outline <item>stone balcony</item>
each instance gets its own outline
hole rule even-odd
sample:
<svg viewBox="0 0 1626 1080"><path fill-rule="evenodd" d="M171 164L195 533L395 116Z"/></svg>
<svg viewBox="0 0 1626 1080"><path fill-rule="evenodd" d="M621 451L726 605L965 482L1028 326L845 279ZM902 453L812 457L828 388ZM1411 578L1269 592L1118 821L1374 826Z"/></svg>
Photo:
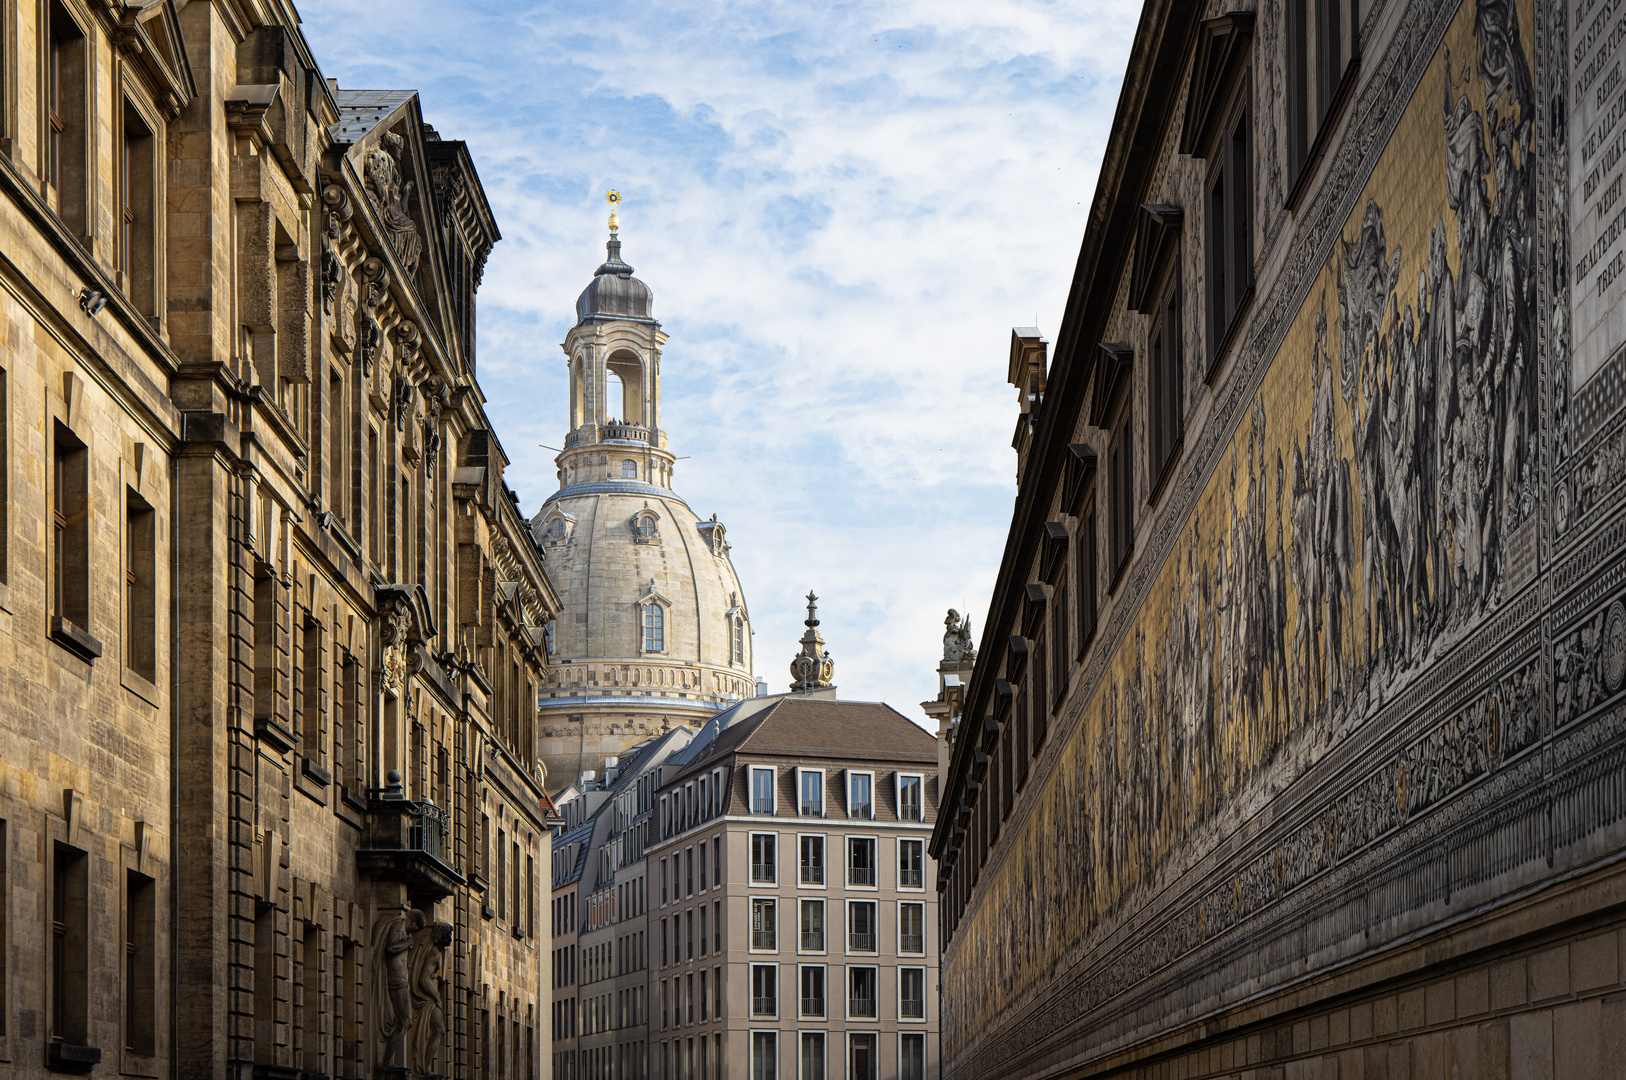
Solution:
<svg viewBox="0 0 1626 1080"><path fill-rule="evenodd" d="M391 770L386 787L371 798L363 846L356 852L358 869L365 877L404 884L413 903L432 903L452 894L465 880L452 866L446 810L426 800L410 800L403 796L399 773Z"/></svg>
<svg viewBox="0 0 1626 1080"><path fill-rule="evenodd" d="M651 432L649 428L639 424L611 422L603 425L585 424L567 433L565 440L565 448L570 449L577 446L609 441L652 444Z"/></svg>

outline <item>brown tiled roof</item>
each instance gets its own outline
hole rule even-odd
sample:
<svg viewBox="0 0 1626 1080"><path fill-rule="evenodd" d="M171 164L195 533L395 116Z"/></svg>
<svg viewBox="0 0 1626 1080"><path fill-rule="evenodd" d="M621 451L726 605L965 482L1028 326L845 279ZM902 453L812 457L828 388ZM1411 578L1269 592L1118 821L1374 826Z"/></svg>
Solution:
<svg viewBox="0 0 1626 1080"><path fill-rule="evenodd" d="M936 740L932 735L884 703L790 697L765 712L757 723L743 725L751 730L735 748L735 752L798 756L889 759L893 758L937 760Z"/></svg>

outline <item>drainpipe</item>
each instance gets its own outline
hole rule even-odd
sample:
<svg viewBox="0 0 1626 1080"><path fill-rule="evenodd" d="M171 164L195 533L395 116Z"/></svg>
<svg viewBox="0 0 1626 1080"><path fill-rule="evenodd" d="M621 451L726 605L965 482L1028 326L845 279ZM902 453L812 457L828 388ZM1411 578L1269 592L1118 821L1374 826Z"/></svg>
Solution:
<svg viewBox="0 0 1626 1080"><path fill-rule="evenodd" d="M181 438L173 449L170 464L171 506L169 518L169 541L171 549L170 605L171 611L169 631L171 644L170 803L170 862L169 866L171 901L170 1055L172 1078L180 1079L178 1042L179 1028L178 1012L179 980L180 895L178 826L180 813L179 786L180 758L180 713L178 701L180 688L179 641L178 629L180 620L178 578L180 563L177 529L179 495L178 488L180 450L185 441L186 412L181 413Z"/></svg>

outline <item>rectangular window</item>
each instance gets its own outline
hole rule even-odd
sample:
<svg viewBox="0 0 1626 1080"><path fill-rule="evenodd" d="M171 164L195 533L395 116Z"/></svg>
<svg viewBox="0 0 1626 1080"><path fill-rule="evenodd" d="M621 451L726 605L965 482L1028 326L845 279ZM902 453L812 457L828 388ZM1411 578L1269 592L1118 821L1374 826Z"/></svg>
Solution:
<svg viewBox="0 0 1626 1080"><path fill-rule="evenodd" d="M821 900L804 900L799 901L800 911L800 949L808 951L822 952L825 948L825 902Z"/></svg>
<svg viewBox="0 0 1626 1080"><path fill-rule="evenodd" d="M752 908L751 937L751 948L773 950L777 948L775 900L768 898L753 898L751 902Z"/></svg>
<svg viewBox="0 0 1626 1080"><path fill-rule="evenodd" d="M720 965L713 968L713 1016L717 1018L723 1018L723 969Z"/></svg>
<svg viewBox="0 0 1626 1080"><path fill-rule="evenodd" d="M899 889L913 889L924 888L923 857L924 841L904 839L899 841Z"/></svg>
<svg viewBox="0 0 1626 1080"><path fill-rule="evenodd" d="M1183 354L1180 312L1180 291L1179 260L1177 256L1172 259L1159 299L1151 316L1149 328L1148 403L1148 438L1149 472L1154 484L1159 484L1183 436Z"/></svg>
<svg viewBox="0 0 1626 1080"><path fill-rule="evenodd" d="M899 935L898 952L908 954L924 954L924 918L925 904L918 902L904 902L899 904Z"/></svg>
<svg viewBox="0 0 1626 1080"><path fill-rule="evenodd" d="M848 934L847 947L850 952L874 953L877 949L877 904L872 901L853 901L848 904Z"/></svg>
<svg viewBox="0 0 1626 1080"><path fill-rule="evenodd" d="M800 1014L805 1017L825 1017L827 1009L826 1002L826 969L822 966L804 966L800 973Z"/></svg>
<svg viewBox="0 0 1626 1080"><path fill-rule="evenodd" d="M327 442L323 448L328 468L328 483L327 508L343 521L344 517L345 467L348 411L346 407L343 376L338 370L332 370L329 378Z"/></svg>
<svg viewBox="0 0 1626 1080"><path fill-rule="evenodd" d="M130 869L126 876L125 972L125 1046L133 1054L151 1056L156 1053L156 891L154 879Z"/></svg>
<svg viewBox="0 0 1626 1080"><path fill-rule="evenodd" d="M707 888L707 846L702 842L698 847L699 869L699 888L703 893Z"/></svg>
<svg viewBox="0 0 1626 1080"><path fill-rule="evenodd" d="M301 742L305 756L314 764L320 764L322 743L320 724L320 665L322 649L321 640L321 623L306 613L300 628L300 691L299 698Z"/></svg>
<svg viewBox="0 0 1626 1080"><path fill-rule="evenodd" d="M125 582L125 633L127 665L136 674L150 682L156 682L156 546L154 509L133 488L126 489Z"/></svg>
<svg viewBox="0 0 1626 1080"><path fill-rule="evenodd" d="M848 967L849 979L849 1016L853 1018L877 1018L877 967Z"/></svg>
<svg viewBox="0 0 1626 1080"><path fill-rule="evenodd" d="M660 931L660 963L663 968L668 965L668 924L666 918L659 919Z"/></svg>
<svg viewBox="0 0 1626 1080"><path fill-rule="evenodd" d="M143 316L157 316L156 295L156 141L153 131L136 108L126 101L123 114L123 134L119 166L120 195L118 256L121 286L131 302Z"/></svg>
<svg viewBox="0 0 1626 1080"><path fill-rule="evenodd" d="M89 84L88 41L84 31L59 0L50 3L46 61L45 174L54 208L66 226L82 239L89 237Z"/></svg>
<svg viewBox="0 0 1626 1080"><path fill-rule="evenodd" d="M1350 67L1355 62L1355 0L1290 0L1286 5L1287 35L1287 95L1288 99L1287 134L1290 178L1298 176L1309 162L1311 148L1328 120Z"/></svg>
<svg viewBox="0 0 1626 1080"><path fill-rule="evenodd" d="M685 911L685 959L692 960L695 956L695 913L693 909Z"/></svg>
<svg viewBox="0 0 1626 1080"><path fill-rule="evenodd" d="M707 930L707 919L708 911L706 906L702 904L699 909L699 937L700 953L701 957L708 955L709 937Z"/></svg>
<svg viewBox="0 0 1626 1080"><path fill-rule="evenodd" d="M821 771L800 768L799 773L799 802L798 811L801 816L822 817L824 813L823 784L824 776Z"/></svg>
<svg viewBox="0 0 1626 1080"><path fill-rule="evenodd" d="M719 954L722 950L722 922L721 901L713 901L713 952Z"/></svg>
<svg viewBox="0 0 1626 1080"><path fill-rule="evenodd" d="M496 846L497 864L494 879L497 894L496 899L497 919L506 921L506 880L507 876L506 861L506 852L507 846L506 831L499 827Z"/></svg>
<svg viewBox="0 0 1626 1080"><path fill-rule="evenodd" d="M826 1035L822 1032L805 1032L800 1035L800 1080L826 1080ZM823 1016L821 1000L821 1011L814 1015Z"/></svg>
<svg viewBox="0 0 1626 1080"><path fill-rule="evenodd" d="M900 1017L906 1019L925 1019L925 969L917 967L905 967L899 969L900 987Z"/></svg>
<svg viewBox="0 0 1626 1080"><path fill-rule="evenodd" d="M660 902L663 907L668 903L667 870L667 860L663 858L659 863L659 873Z"/></svg>
<svg viewBox="0 0 1626 1080"><path fill-rule="evenodd" d="M804 835L799 838L799 882L805 885L824 885L825 840L824 836Z"/></svg>
<svg viewBox="0 0 1626 1080"><path fill-rule="evenodd" d="M1110 538L1110 569L1114 582L1131 556L1134 543L1134 510L1133 429L1131 423L1132 409L1126 403L1114 432L1109 458L1111 509L1109 522Z"/></svg>
<svg viewBox="0 0 1626 1080"><path fill-rule="evenodd" d="M724 881L724 866L721 856L721 838L719 836L712 839L714 886L721 886Z"/></svg>
<svg viewBox="0 0 1626 1080"><path fill-rule="evenodd" d="M899 816L900 820L919 822L924 821L923 778L917 775L904 775L899 777Z"/></svg>
<svg viewBox="0 0 1626 1080"><path fill-rule="evenodd" d="M300 1020L300 1034L306 1062L317 1062L321 1059L323 1039L320 1012L322 986L321 931L317 924L306 923L302 938L298 940L300 973L302 977Z"/></svg>
<svg viewBox="0 0 1626 1080"><path fill-rule="evenodd" d="M848 838L848 862L847 884L859 886L876 886L876 860L875 855L876 841L872 838L855 838Z"/></svg>
<svg viewBox="0 0 1626 1080"><path fill-rule="evenodd" d="M922 1033L904 1033L900 1038L899 1080L925 1080L925 1042L926 1036Z"/></svg>
<svg viewBox="0 0 1626 1080"><path fill-rule="evenodd" d="M1252 285L1252 250L1251 113L1247 88L1252 75L1244 71L1240 99L1226 125L1218 152L1211 157L1205 206L1208 359L1211 366L1219 359L1219 352L1230 327ZM1163 464L1155 455L1151 460L1154 476ZM1166 309L1161 309L1157 317L1160 324L1171 317ZM1178 329L1178 309L1172 315Z"/></svg>
<svg viewBox="0 0 1626 1080"><path fill-rule="evenodd" d="M772 884L777 882L776 859L776 835L753 833L751 837L751 882Z"/></svg>
<svg viewBox="0 0 1626 1080"><path fill-rule="evenodd" d="M89 519L90 515L88 453L85 444L59 422L55 427L52 488L52 613L61 621L88 633L89 626Z"/></svg>
<svg viewBox="0 0 1626 1080"><path fill-rule="evenodd" d="M700 1022L708 1021L709 1015L710 994L708 990L709 974L708 970L702 969L699 974ZM702 921L704 918L704 909L702 909ZM704 1043L701 1049L704 1053Z"/></svg>
<svg viewBox="0 0 1626 1080"><path fill-rule="evenodd" d="M1047 709L1059 708L1069 684L1070 641L1069 634L1071 629L1070 610L1070 596L1067 579L1066 538L1060 541L1062 549L1057 556L1050 581L1049 642L1049 664L1052 672L1050 698L1046 705Z"/></svg>
<svg viewBox="0 0 1626 1080"><path fill-rule="evenodd" d="M1081 514L1074 546L1074 578L1078 585L1079 611L1078 618L1079 630L1076 645L1075 659L1082 658L1095 633L1098 608L1097 580L1097 520L1093 498Z"/></svg>
<svg viewBox="0 0 1626 1080"><path fill-rule="evenodd" d="M874 820L873 795L873 775L866 773L850 773L850 791L849 814L851 818L863 820Z"/></svg>
<svg viewBox="0 0 1626 1080"><path fill-rule="evenodd" d="M776 991L777 969L776 965L752 965L752 1016L777 1016L777 1002Z"/></svg>
<svg viewBox="0 0 1626 1080"><path fill-rule="evenodd" d="M643 605L643 652L658 653L664 651L664 609L658 602L650 602Z"/></svg>
<svg viewBox="0 0 1626 1080"><path fill-rule="evenodd" d="M777 1080L777 1034L773 1032L751 1032L751 1080Z"/></svg>
<svg viewBox="0 0 1626 1080"><path fill-rule="evenodd" d="M381 565L383 553L383 535L385 516L380 498L380 475L382 467L379 449L379 439L376 427L369 425L368 434L369 491L366 513L369 524L371 557L375 565Z"/></svg>
<svg viewBox="0 0 1626 1080"><path fill-rule="evenodd" d="M751 776L751 813L772 815L775 811L774 788L774 770L770 768L759 768L753 767L750 772Z"/></svg>
<svg viewBox="0 0 1626 1080"><path fill-rule="evenodd" d="M52 937L51 976L52 980L51 1011L48 1037L53 1041L73 1046L85 1046L88 1040L88 1011L90 998L88 933L89 929L89 860L86 852L58 843L53 847Z"/></svg>

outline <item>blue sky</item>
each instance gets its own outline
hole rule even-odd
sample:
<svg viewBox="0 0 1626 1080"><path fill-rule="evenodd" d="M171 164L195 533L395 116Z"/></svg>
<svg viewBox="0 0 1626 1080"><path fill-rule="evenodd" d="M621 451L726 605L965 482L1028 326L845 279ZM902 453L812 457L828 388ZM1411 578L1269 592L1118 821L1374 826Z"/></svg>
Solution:
<svg viewBox="0 0 1626 1080"><path fill-rule="evenodd" d="M842 697L885 701L920 720L919 701L935 696L944 610L972 611L978 638L1008 529L1014 493L1016 393L1005 381L1011 326L1033 324L1055 336L1139 6L1126 0L1081 3L955 2L601 4L306 0L303 27L326 74L345 88L417 88L427 120L445 137L467 140L502 232L479 291L479 378L527 514L558 486L548 445L562 446L568 398L561 342L574 317L574 300L604 256L605 189L621 190L623 255L655 292L655 313L670 336L663 360L664 425L679 461L674 485L698 515L724 521L752 616L757 674L782 691L813 588Z"/></svg>

